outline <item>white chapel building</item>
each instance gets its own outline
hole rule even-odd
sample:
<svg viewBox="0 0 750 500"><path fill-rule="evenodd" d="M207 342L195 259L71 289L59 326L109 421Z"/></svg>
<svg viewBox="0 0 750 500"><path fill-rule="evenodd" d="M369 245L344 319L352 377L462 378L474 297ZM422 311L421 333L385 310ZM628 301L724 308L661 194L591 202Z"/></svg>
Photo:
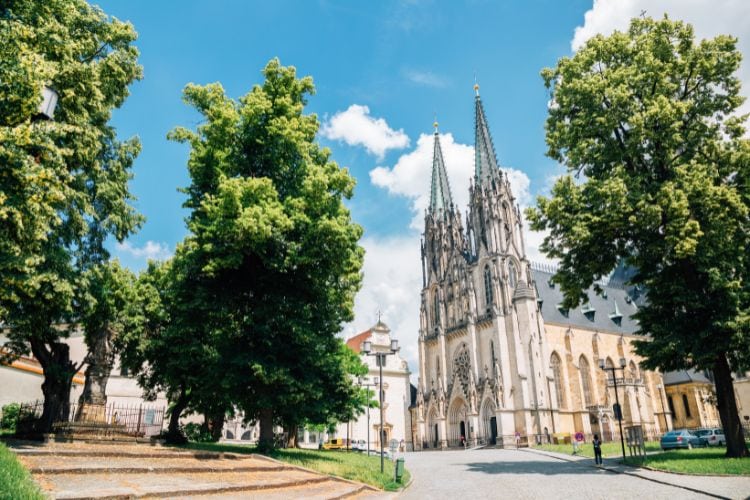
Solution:
<svg viewBox="0 0 750 500"><path fill-rule="evenodd" d="M411 445L411 415L409 409L411 402L410 370L406 361L397 353L387 355L385 364L382 368L384 397L383 414L384 447L387 448L390 441L394 439L406 446ZM379 320L373 327L347 340L346 344L355 352L360 354L362 362L368 366L369 371L366 382L372 392L372 399L379 400L378 395L380 370L375 356L368 356L361 352L363 342L371 341L373 352L390 352L391 332L387 325ZM339 423L336 434L337 437L348 438L353 441L368 440L368 416L366 411L355 420ZM380 448L379 433L381 425L379 408L369 408L369 447L373 450Z"/></svg>

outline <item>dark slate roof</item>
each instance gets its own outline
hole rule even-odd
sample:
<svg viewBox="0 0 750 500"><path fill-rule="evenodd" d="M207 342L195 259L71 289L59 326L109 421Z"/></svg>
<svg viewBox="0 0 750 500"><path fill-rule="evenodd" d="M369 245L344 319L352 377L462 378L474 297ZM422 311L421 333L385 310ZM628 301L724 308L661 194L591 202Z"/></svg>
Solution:
<svg viewBox="0 0 750 500"><path fill-rule="evenodd" d="M592 287L587 291L589 302L567 311L567 317L564 310L558 307L563 301L563 295L558 284L552 285L550 281L553 275L552 270L542 269L538 266L534 266L532 272L536 287L538 297L541 302L541 310L544 321L607 332L632 335L638 330L638 323L630 317L637 311L637 306L625 288L618 283L609 285L600 284L604 292L603 296L597 294ZM616 310L621 317L618 323L616 316Z"/></svg>
<svg viewBox="0 0 750 500"><path fill-rule="evenodd" d="M665 386L694 382L701 383L707 383L712 384L713 382L707 378L705 374L692 370L681 370L668 372L664 373L663 379Z"/></svg>

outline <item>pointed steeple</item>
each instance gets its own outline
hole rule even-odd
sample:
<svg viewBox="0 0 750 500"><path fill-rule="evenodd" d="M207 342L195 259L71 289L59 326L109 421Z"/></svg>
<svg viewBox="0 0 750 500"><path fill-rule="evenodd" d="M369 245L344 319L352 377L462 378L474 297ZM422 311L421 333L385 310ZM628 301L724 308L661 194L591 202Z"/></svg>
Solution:
<svg viewBox="0 0 750 500"><path fill-rule="evenodd" d="M477 184L484 184L490 180L498 177L500 173L496 156L485 114L479 92L479 85L475 83L474 88L476 93L475 102L475 180Z"/></svg>
<svg viewBox="0 0 750 500"><path fill-rule="evenodd" d="M435 122L433 163L432 172L431 197L429 209L431 213L436 213L439 211L447 211L452 209L452 199L445 166L439 139L438 127L438 123Z"/></svg>

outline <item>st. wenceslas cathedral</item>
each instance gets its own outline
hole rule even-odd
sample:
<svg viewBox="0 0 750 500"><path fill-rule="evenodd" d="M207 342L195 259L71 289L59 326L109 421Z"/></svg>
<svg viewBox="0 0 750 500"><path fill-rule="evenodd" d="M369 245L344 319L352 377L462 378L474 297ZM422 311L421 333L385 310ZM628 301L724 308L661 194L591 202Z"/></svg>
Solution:
<svg viewBox="0 0 750 500"><path fill-rule="evenodd" d="M604 439L613 438L616 430L611 409L614 397L611 381L598 366L600 358L611 366L626 362L620 393L627 425L643 425L651 434L667 427L668 414L660 398L661 374L641 370L630 343L637 325L629 319L637 306L624 287L605 286L602 296L589 295L590 301L579 310L568 311L561 309L562 296L551 280L552 270L532 265L526 257L520 209L514 198L508 178L499 167L478 87L475 85L475 172L469 188L470 200L464 228L461 214L453 202L436 123L435 128L430 203L426 215L422 246L423 289L421 293L419 345L419 376L415 412L415 448L442 448L467 444L506 444L515 440L516 434L544 439L553 434L581 432L603 434Z"/></svg>

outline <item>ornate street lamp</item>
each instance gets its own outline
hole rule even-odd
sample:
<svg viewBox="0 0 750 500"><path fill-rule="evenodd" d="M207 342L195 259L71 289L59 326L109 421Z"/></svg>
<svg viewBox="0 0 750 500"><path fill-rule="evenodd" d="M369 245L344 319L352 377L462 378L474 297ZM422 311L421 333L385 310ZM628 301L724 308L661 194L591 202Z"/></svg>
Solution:
<svg viewBox="0 0 750 500"><path fill-rule="evenodd" d="M52 121L59 97L57 92L52 88L45 85L42 90L43 99L39 109L39 117Z"/></svg>
<svg viewBox="0 0 750 500"><path fill-rule="evenodd" d="M379 351L372 352L372 341L366 341L362 343L362 353L369 356L375 356L380 370L379 382L380 424L379 431L380 451L381 473L384 473L383 446L384 425L383 402L383 367L386 361L386 357L389 355L395 354L399 351L398 340L392 338L390 345L390 351L378 352Z"/></svg>
<svg viewBox="0 0 750 500"><path fill-rule="evenodd" d="M358 385L361 387L366 387L367 395L367 436L366 455L369 456L370 452L370 393L370 387L376 387L379 381L378 377L375 377L374 384L370 384L366 383L368 379L366 377L358 376Z"/></svg>
<svg viewBox="0 0 750 500"><path fill-rule="evenodd" d="M599 361L599 367L603 370L612 372L612 377L614 384L616 403L614 410L615 416L618 421L619 425L621 445L623 459L623 463L625 462L626 458L624 443L624 438L622 426L622 410L619 401L617 386L617 379L615 373L616 370L622 370L624 379L624 370L626 366L626 362L625 358L620 358L620 368L612 367L607 367L604 359L600 358Z"/></svg>

